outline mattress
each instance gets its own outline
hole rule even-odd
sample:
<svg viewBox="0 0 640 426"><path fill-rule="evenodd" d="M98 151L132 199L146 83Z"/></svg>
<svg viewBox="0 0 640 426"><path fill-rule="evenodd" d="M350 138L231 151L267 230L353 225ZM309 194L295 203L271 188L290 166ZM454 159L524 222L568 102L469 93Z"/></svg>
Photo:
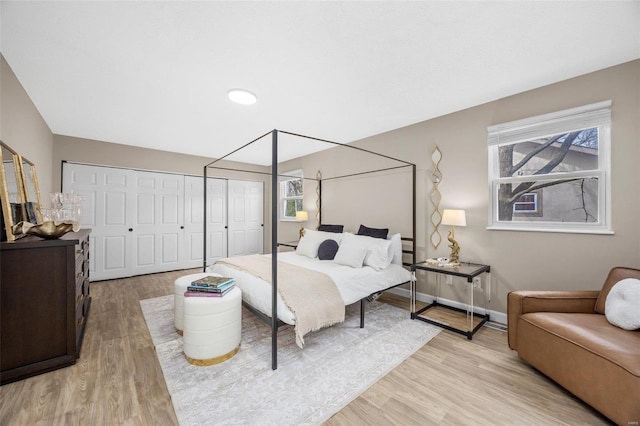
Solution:
<svg viewBox="0 0 640 426"><path fill-rule="evenodd" d="M410 281L411 277L410 272L400 265L392 264L386 268L378 271L368 266L356 268L337 264L329 260L321 260L300 255L293 251L289 252L278 253L278 261L285 262L327 274L335 283L345 306L356 302L373 293ZM243 300L266 315L271 316L271 285L247 272L241 271L223 264L215 264L209 267L208 271L235 278L237 286L242 290ZM277 308L278 318L285 323L295 325L295 317L278 294L277 299Z"/></svg>

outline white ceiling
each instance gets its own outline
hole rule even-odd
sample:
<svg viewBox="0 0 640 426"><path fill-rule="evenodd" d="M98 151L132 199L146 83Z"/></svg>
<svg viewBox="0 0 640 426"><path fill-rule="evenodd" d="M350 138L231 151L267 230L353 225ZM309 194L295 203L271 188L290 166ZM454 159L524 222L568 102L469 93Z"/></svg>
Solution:
<svg viewBox="0 0 640 426"><path fill-rule="evenodd" d="M342 142L349 142L610 66L640 58L640 1L565 1L279 2L121 2L1 1L1 51L53 133L216 158L275 128ZM232 104L225 95L230 88L247 88L258 95L260 101L251 107ZM248 156L245 161L262 162Z"/></svg>

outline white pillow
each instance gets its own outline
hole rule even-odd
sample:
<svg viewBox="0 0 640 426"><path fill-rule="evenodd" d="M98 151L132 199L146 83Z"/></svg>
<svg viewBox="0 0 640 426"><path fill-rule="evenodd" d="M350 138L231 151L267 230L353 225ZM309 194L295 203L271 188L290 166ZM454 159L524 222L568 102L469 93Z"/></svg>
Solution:
<svg viewBox="0 0 640 426"><path fill-rule="evenodd" d="M345 233L337 253L334 262L354 267L369 266L377 270L384 269L389 266L393 257L393 252L390 240L383 239ZM364 257L360 259L363 251Z"/></svg>
<svg viewBox="0 0 640 426"><path fill-rule="evenodd" d="M393 256L393 252L390 240L383 239L366 236L357 236L367 248L367 253L364 260L364 265L373 267L374 269L379 270L387 268L391 263Z"/></svg>
<svg viewBox="0 0 640 426"><path fill-rule="evenodd" d="M396 264L402 266L403 264L403 258L402 247L401 234L397 233L390 236L389 235L387 239L391 241L391 249L393 253L393 257L392 258L391 263Z"/></svg>
<svg viewBox="0 0 640 426"><path fill-rule="evenodd" d="M332 239L339 243L340 243L342 237L342 233L335 233L305 229L304 235L300 240L296 249L297 254L312 258L316 258L318 254L318 248L323 241L327 239Z"/></svg>
<svg viewBox="0 0 640 426"><path fill-rule="evenodd" d="M314 238L305 236L300 239L296 248L296 253L299 255L306 256L312 258L318 257L317 256L319 245Z"/></svg>
<svg viewBox="0 0 640 426"><path fill-rule="evenodd" d="M627 278L619 281L613 286L607 296L605 303L605 316L610 323L626 330L633 330L640 329L640 280L633 278Z"/></svg>
<svg viewBox="0 0 640 426"><path fill-rule="evenodd" d="M349 233L344 233L335 257L333 260L335 263L356 268L362 268L364 260L367 253L367 246L353 234Z"/></svg>

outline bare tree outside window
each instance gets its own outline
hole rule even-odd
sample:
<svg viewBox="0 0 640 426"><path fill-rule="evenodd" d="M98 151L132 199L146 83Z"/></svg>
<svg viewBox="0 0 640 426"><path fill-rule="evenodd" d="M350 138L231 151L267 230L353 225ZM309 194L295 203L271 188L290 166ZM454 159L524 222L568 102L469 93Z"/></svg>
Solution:
<svg viewBox="0 0 640 426"><path fill-rule="evenodd" d="M554 232L611 233L611 160L611 100L599 102L489 126L487 130L489 197L489 229Z"/></svg>
<svg viewBox="0 0 640 426"><path fill-rule="evenodd" d="M531 177L531 179L512 181L506 180L498 186L498 219L502 221L525 220L572 222L596 222L598 218L598 176L562 176L598 169L599 139L598 128L594 127L499 146L498 151L500 178L521 177ZM525 194L540 190L544 191L544 204L539 208L545 213L534 218L527 216L514 216L514 203L518 202Z"/></svg>
<svg viewBox="0 0 640 426"><path fill-rule="evenodd" d="M282 219L291 220L295 219L296 213L298 211L303 210L303 179L301 171L297 171L293 172L288 172L283 175L292 177L281 181L280 187L282 206Z"/></svg>

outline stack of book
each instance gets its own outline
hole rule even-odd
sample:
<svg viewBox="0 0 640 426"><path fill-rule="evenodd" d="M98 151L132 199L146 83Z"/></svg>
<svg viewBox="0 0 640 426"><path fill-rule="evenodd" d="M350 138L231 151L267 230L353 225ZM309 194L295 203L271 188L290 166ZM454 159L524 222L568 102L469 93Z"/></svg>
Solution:
<svg viewBox="0 0 640 426"><path fill-rule="evenodd" d="M186 297L222 297L232 289L235 285L235 279L226 277L210 276L206 276L191 283L184 295Z"/></svg>

